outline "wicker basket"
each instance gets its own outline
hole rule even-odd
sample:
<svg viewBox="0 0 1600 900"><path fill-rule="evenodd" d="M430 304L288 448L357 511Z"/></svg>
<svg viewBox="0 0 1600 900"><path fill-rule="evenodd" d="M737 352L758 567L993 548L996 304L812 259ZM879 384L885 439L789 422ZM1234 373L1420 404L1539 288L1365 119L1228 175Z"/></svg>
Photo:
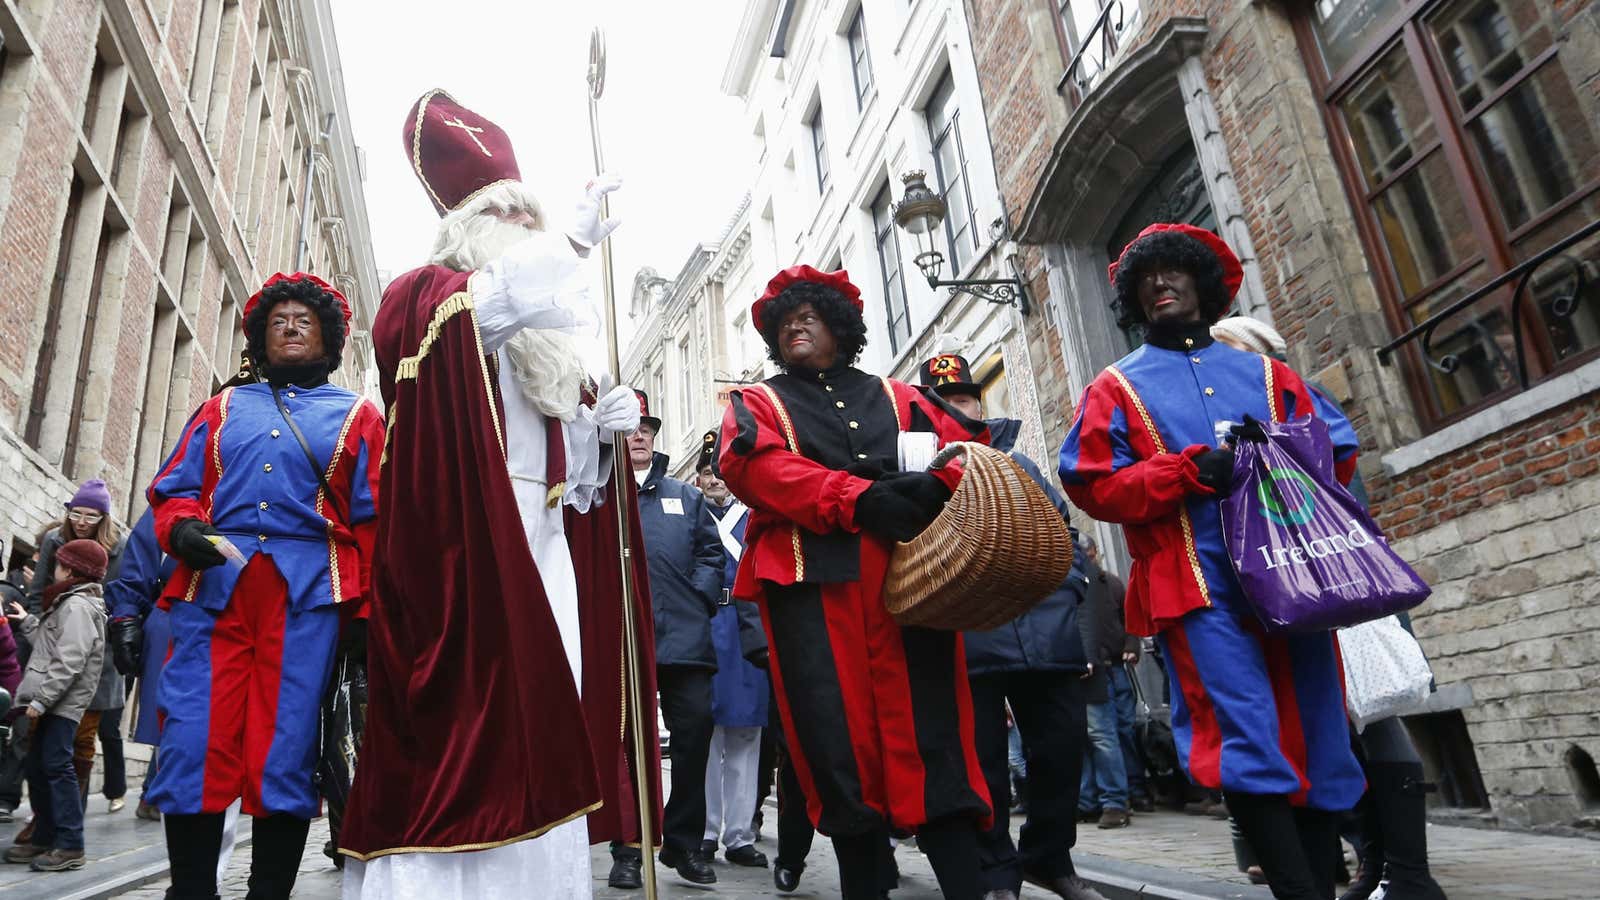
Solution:
<svg viewBox="0 0 1600 900"><path fill-rule="evenodd" d="M1059 512L1039 486L1007 454L977 443L951 443L938 454L930 468L938 468L956 456L965 456L965 471L952 497L932 524L913 540L895 545L883 591L886 607L900 624L948 630L987 630L1013 620L1054 591L1067 577L1074 557L1070 533Z"/></svg>

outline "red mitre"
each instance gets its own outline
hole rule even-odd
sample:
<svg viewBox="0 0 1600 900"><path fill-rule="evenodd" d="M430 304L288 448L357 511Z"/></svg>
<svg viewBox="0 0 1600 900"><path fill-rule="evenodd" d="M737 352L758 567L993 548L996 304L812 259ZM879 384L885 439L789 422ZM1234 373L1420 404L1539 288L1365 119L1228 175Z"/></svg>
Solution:
<svg viewBox="0 0 1600 900"><path fill-rule="evenodd" d="M521 181L520 173L509 137L499 126L461 105L441 89L433 89L417 100L406 119L403 137L408 157L415 172L441 216L459 209L483 191L502 183Z"/></svg>
<svg viewBox="0 0 1600 900"><path fill-rule="evenodd" d="M285 274L280 272L269 277L258 291L249 298L242 311L242 319L247 320L259 303L262 293L265 289L283 281L308 281L330 294L339 302L344 320L347 324L352 318L352 310L345 296L326 281L315 275L303 272Z"/></svg>
<svg viewBox="0 0 1600 900"><path fill-rule="evenodd" d="M780 271L769 281L764 294L753 303L751 309L751 321L759 331L763 330L762 312L766 304L792 285L801 282L813 282L835 289L851 303L859 314L864 310L859 288L852 283L846 270L824 273L808 265L801 264Z"/></svg>
<svg viewBox="0 0 1600 900"><path fill-rule="evenodd" d="M1117 260L1108 265L1108 278L1114 287L1117 271L1130 249L1141 240L1153 234L1164 232L1176 232L1197 240L1214 253L1222 268L1223 276L1222 281L1230 300L1235 297L1243 279L1242 264L1226 242L1213 232L1192 225L1180 223L1155 223L1146 227L1123 249Z"/></svg>

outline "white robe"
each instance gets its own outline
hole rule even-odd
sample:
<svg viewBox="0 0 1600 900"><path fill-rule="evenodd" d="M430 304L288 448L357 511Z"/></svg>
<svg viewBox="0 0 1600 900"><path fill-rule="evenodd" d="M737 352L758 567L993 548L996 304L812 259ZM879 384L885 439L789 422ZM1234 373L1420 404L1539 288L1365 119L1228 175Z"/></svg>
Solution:
<svg viewBox="0 0 1600 900"><path fill-rule="evenodd" d="M509 274L492 264L475 275L469 284L485 351L497 353L509 469L529 546L556 621L575 683L582 689L582 658L575 574L565 536L562 506L547 505L546 465L547 441L545 416L526 399L516 382L503 345L522 328L574 329L593 319L582 292L570 287L579 260L564 235L539 235L533 239L544 252ZM591 897L592 887L587 821L583 816L534 838L486 850L448 853L397 853L363 861L347 859L344 871L343 900L496 900ZM568 486L563 503L586 512L603 490L608 472L602 461L601 435L590 408L580 406L574 420L564 424Z"/></svg>

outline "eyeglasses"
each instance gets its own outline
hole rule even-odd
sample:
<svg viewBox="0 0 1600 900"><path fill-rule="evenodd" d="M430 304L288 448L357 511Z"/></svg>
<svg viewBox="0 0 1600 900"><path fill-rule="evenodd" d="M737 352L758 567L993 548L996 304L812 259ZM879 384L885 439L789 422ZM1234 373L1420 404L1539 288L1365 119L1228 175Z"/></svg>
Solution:
<svg viewBox="0 0 1600 900"><path fill-rule="evenodd" d="M93 512L87 512L71 511L67 516L68 520L73 522L87 524L97 524L104 518L104 514Z"/></svg>

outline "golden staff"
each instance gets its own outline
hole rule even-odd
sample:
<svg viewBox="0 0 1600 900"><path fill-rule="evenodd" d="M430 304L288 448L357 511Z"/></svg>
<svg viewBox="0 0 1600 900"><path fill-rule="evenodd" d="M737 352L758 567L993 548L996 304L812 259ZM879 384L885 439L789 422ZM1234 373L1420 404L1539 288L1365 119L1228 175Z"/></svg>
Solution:
<svg viewBox="0 0 1600 900"><path fill-rule="evenodd" d="M635 614L631 537L625 500L628 483L632 478L626 448L613 445L615 508L619 534L623 616L625 723L631 720L634 771L640 828L643 886L647 900L657 900L652 805L645 738L647 703L642 691L641 658ZM597 26L592 30L587 78L589 89L588 113L594 168L597 177L605 171L600 136L598 105L604 89L606 54L602 30ZM600 246L609 365L615 384L622 384L614 296L614 273L611 243L608 238ZM608 195L601 195L600 221L610 218Z"/></svg>

